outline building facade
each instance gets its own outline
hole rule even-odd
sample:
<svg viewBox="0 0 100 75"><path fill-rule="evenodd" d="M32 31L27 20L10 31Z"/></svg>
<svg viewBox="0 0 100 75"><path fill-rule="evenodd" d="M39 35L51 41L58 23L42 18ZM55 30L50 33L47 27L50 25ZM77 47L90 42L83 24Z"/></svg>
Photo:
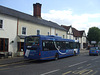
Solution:
<svg viewBox="0 0 100 75"><path fill-rule="evenodd" d="M67 39L69 39L78 40L80 44L80 49L83 49L87 47L87 42L86 35L85 31L79 31L71 26L67 26L63 25L61 26L66 29L67 33L66 31L67 35Z"/></svg>
<svg viewBox="0 0 100 75"><path fill-rule="evenodd" d="M0 14L0 20L1 24L0 29L0 52L3 53L7 53L8 51L11 52L16 53L17 49L17 33L16 35L17 29L17 19L13 17L9 17L8 15Z"/></svg>
<svg viewBox="0 0 100 75"><path fill-rule="evenodd" d="M12 54L12 56L19 56L23 55L24 47L24 40L25 36L34 35L50 35L61 36L63 38L78 40L79 40L80 45L81 49L85 48L86 44L86 36L85 31L79 31L74 28L71 26L61 26L56 23L42 19L41 14L41 7L42 5L38 3L37 3L33 5L34 10L33 12L33 16L19 11L17 11L13 9L8 8L0 5L0 52L1 54L5 54L9 52L13 53Z"/></svg>
<svg viewBox="0 0 100 75"><path fill-rule="evenodd" d="M64 38L66 38L66 29L65 29L56 23L42 19L41 16L41 4L37 3L33 5L34 11L34 16L18 11L2 6L0 6L0 53L12 52L13 56L18 56L23 55L24 45L24 40L25 36L32 35L38 35L36 34L45 35L53 35L60 36Z"/></svg>

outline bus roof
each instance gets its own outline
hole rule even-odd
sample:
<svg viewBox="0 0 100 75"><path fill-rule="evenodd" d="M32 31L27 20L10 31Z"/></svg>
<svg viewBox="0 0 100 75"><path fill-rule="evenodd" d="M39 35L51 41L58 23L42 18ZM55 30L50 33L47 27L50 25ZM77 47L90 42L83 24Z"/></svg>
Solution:
<svg viewBox="0 0 100 75"><path fill-rule="evenodd" d="M29 37L34 37L32 36L37 37L41 37L42 40L48 40L59 41L63 41L74 42L78 42L78 40L66 39L63 38L59 36L49 35L32 35L28 36L25 37Z"/></svg>

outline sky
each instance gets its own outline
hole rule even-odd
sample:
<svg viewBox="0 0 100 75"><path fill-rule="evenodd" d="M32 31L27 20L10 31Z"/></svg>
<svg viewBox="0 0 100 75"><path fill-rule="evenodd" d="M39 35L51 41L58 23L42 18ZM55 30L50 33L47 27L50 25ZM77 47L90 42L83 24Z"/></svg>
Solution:
<svg viewBox="0 0 100 75"><path fill-rule="evenodd" d="M100 0L0 0L0 5L13 9L23 12L28 14L33 15L33 4L38 3L42 4L41 11L41 15L43 19L50 21L52 21L60 25L64 25L68 26L70 25L78 30L85 30L86 33L86 35L89 29L90 28L95 26L96 27L100 28L100 7L99 9L100 5Z"/></svg>

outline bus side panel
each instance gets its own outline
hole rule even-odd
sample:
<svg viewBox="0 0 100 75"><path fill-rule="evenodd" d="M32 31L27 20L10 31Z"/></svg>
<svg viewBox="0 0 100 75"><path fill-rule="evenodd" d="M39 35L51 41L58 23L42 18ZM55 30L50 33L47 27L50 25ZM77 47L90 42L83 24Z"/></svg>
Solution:
<svg viewBox="0 0 100 75"><path fill-rule="evenodd" d="M40 59L39 52L38 50L26 50L24 57L28 59L32 59L39 60Z"/></svg>
<svg viewBox="0 0 100 75"><path fill-rule="evenodd" d="M60 50L59 57L60 58L70 56L72 56L74 51L73 49L70 49L66 50Z"/></svg>
<svg viewBox="0 0 100 75"><path fill-rule="evenodd" d="M70 56L74 55L73 52L74 54L74 50L72 49L68 49L70 50L58 50L60 51L56 50L46 51L41 51L41 58L39 59L44 60L55 59L55 55L58 54L59 56L59 58Z"/></svg>
<svg viewBox="0 0 100 75"><path fill-rule="evenodd" d="M78 51L77 56L80 52L80 49L78 49Z"/></svg>
<svg viewBox="0 0 100 75"><path fill-rule="evenodd" d="M48 60L56 58L55 57L56 52L57 54L57 50L52 50L50 51L41 51L41 58L39 59L44 60Z"/></svg>

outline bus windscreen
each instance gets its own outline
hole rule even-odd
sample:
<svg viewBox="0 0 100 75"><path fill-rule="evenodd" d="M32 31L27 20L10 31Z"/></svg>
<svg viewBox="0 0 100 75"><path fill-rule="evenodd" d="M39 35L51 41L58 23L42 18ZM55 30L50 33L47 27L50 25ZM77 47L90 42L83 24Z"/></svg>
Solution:
<svg viewBox="0 0 100 75"><path fill-rule="evenodd" d="M39 37L31 36L33 37L26 37L26 46L38 46L39 44Z"/></svg>

